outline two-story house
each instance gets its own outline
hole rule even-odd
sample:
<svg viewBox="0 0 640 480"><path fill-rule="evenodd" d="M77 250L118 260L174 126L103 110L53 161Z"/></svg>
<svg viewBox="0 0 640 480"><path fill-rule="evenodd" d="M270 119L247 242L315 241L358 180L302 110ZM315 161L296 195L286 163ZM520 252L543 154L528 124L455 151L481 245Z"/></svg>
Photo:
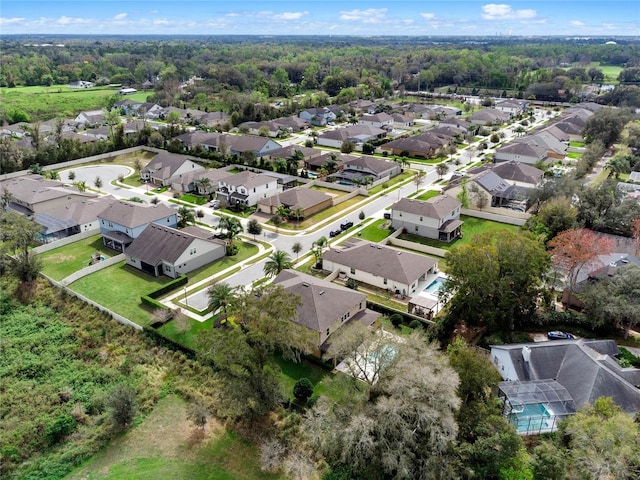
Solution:
<svg viewBox="0 0 640 480"><path fill-rule="evenodd" d="M494 107L496 109L507 113L511 116L515 116L524 113L530 103L526 100L510 99L502 99L504 100L497 101Z"/></svg>
<svg viewBox="0 0 640 480"><path fill-rule="evenodd" d="M219 180L219 185L216 193L218 199L223 198L230 205L243 205L248 207L255 206L259 199L267 198L278 193L281 189L276 178L266 175L248 171L243 171L241 173L230 175Z"/></svg>
<svg viewBox="0 0 640 480"><path fill-rule="evenodd" d="M392 226L396 229L404 228L409 233L445 242L450 242L461 235L461 228L464 222L460 220L461 201L447 195L440 195L425 201L404 198L392 205L391 210Z"/></svg>
<svg viewBox="0 0 640 480"><path fill-rule="evenodd" d="M358 124L368 126L391 130L393 128L394 120L390 114L383 112L375 114L369 115L370 114L364 115L358 120Z"/></svg>
<svg viewBox="0 0 640 480"><path fill-rule="evenodd" d="M275 277L274 284L281 286L288 292L299 295L302 303L297 309L297 316L290 320L303 326L312 332L317 349L313 354L319 358L327 350L332 334L351 322L360 322L371 327L378 319L379 314L366 308L366 294L293 270L284 270Z"/></svg>
<svg viewBox="0 0 640 480"><path fill-rule="evenodd" d="M330 109L326 107L320 107L316 108L311 108L304 110L299 113L299 117L304 120L315 126L326 126L327 124L335 121L337 117L335 113Z"/></svg>
<svg viewBox="0 0 640 480"><path fill-rule="evenodd" d="M100 230L103 237L103 243L108 247L123 252L145 229L149 224L154 223L165 226L175 228L178 222L177 213L172 209L163 204L149 205L119 200L111 204L102 212L98 216Z"/></svg>
<svg viewBox="0 0 640 480"><path fill-rule="evenodd" d="M338 271L350 278L380 288L388 290L397 295L411 296L416 292L421 281L426 283L427 278L437 272L437 261L430 257L356 239L347 241L339 247L330 249L323 254L322 265L323 269L331 272Z"/></svg>

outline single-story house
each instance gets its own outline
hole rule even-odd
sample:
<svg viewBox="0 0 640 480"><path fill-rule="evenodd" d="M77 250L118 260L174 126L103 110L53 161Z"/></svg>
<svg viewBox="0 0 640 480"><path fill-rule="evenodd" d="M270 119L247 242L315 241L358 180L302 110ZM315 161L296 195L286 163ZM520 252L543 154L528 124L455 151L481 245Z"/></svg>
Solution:
<svg viewBox="0 0 640 480"><path fill-rule="evenodd" d="M379 180L392 178L401 173L401 166L399 163L371 156L354 156L346 160L343 164L342 169L328 176L336 181L349 182L362 182L369 178L374 182Z"/></svg>
<svg viewBox="0 0 640 480"><path fill-rule="evenodd" d="M149 224L154 223L176 229L178 220L176 211L163 204L149 205L119 200L111 204L98 215L99 224L104 244L108 247L123 252L145 229Z"/></svg>
<svg viewBox="0 0 640 480"><path fill-rule="evenodd" d="M380 288L388 290L397 295L410 296L415 293L420 281L424 281L430 275L437 272L437 261L433 258L361 240L349 240L339 247L332 248L323 254L322 268L331 272L338 271L357 281Z"/></svg>
<svg viewBox="0 0 640 480"><path fill-rule="evenodd" d="M391 114L393 121L393 126L400 128L411 128L415 123L414 119L410 116L397 113L393 113Z"/></svg>
<svg viewBox="0 0 640 480"><path fill-rule="evenodd" d="M74 120L75 122L80 124L93 126L98 125L105 123L106 119L104 110L93 110L91 111L85 111L78 114Z"/></svg>
<svg viewBox="0 0 640 480"><path fill-rule="evenodd" d="M536 133L515 139L514 142L519 143L524 143L544 149L546 152L546 157L550 159L564 159L568 148L568 143L559 140L549 132L544 130Z"/></svg>
<svg viewBox="0 0 640 480"><path fill-rule="evenodd" d="M540 145L534 142L512 142L495 150L494 155L494 160L496 163L503 162L512 161L534 165L539 162L543 162L547 160L547 148Z"/></svg>
<svg viewBox="0 0 640 480"><path fill-rule="evenodd" d="M344 142L349 141L357 145L361 145L369 141L380 139L386 137L388 132L380 128L361 125L353 125L323 132L317 137L317 144L330 147L341 148Z"/></svg>
<svg viewBox="0 0 640 480"><path fill-rule="evenodd" d="M121 95L131 95L137 93L137 89L130 87L123 87L117 92Z"/></svg>
<svg viewBox="0 0 640 480"><path fill-rule="evenodd" d="M40 213L36 213L34 217L34 221L43 227L39 240L46 243L70 236L79 233L99 229L99 224L98 215L104 211L107 207L117 200L113 197L109 195L74 202L67 205L57 207Z"/></svg>
<svg viewBox="0 0 640 480"><path fill-rule="evenodd" d="M427 158L434 155L442 147L447 146L456 142L456 138L452 135L438 131L431 130L424 133L406 138L399 138L390 142L381 145L380 149L395 155L407 155L416 158Z"/></svg>
<svg viewBox="0 0 640 480"><path fill-rule="evenodd" d="M202 235L196 235L169 227L151 223L142 232L126 249L125 254L127 264L153 276L165 275L174 278L202 267L226 255L225 241L213 238L206 238L210 233L204 230Z"/></svg>
<svg viewBox="0 0 640 480"><path fill-rule="evenodd" d="M31 215L45 212L70 205L70 204L96 198L97 194L90 192L81 192L76 187L65 186L63 182L56 180L48 180L39 175L26 175L0 181L0 189L6 189L12 195L9 204L9 208L25 215Z"/></svg>
<svg viewBox="0 0 640 480"><path fill-rule="evenodd" d="M335 121L338 115L328 107L319 107L317 108L311 108L303 110L299 113L299 118L304 120L315 126L324 126Z"/></svg>
<svg viewBox="0 0 640 480"><path fill-rule="evenodd" d="M300 219L308 217L333 205L333 201L331 196L321 191L300 187L289 189L266 198L258 199L257 206L259 211L271 215L276 213L279 207L283 206L289 209L292 214L299 217Z"/></svg>
<svg viewBox="0 0 640 480"><path fill-rule="evenodd" d="M200 124L210 127L215 127L223 125L229 123L231 116L225 112L219 111L214 112L207 112L200 116L198 120Z"/></svg>
<svg viewBox="0 0 640 480"><path fill-rule="evenodd" d="M462 114L462 110L458 108L449 106L435 105L431 105L426 108L422 113L422 118L433 120L439 120L439 121L450 118L454 118Z"/></svg>
<svg viewBox="0 0 640 480"><path fill-rule="evenodd" d="M302 157L297 167L303 167L306 160L318 157L322 155L322 151L318 149L294 144L294 145L285 146L271 151L263 157L263 160L272 160L277 158L288 159L298 155Z"/></svg>
<svg viewBox="0 0 640 480"><path fill-rule="evenodd" d="M368 126L375 127L387 130L392 130L394 122L394 118L390 114L383 112L380 113L372 114L368 114L361 116L358 120L358 124Z"/></svg>
<svg viewBox="0 0 640 480"><path fill-rule="evenodd" d="M168 152L163 152L156 155L141 171L141 177L143 181L163 186L168 186L175 181L175 177L179 177L186 174L204 170L204 167L195 162L194 159L187 156Z"/></svg>
<svg viewBox="0 0 640 480"><path fill-rule="evenodd" d="M304 167L307 170L316 172L324 168L326 164L335 164L333 167L334 170L341 169L344 163L348 161L356 158L356 155L351 155L334 152L326 153L306 159Z"/></svg>
<svg viewBox="0 0 640 480"><path fill-rule="evenodd" d="M499 110L493 109L484 109L474 113L466 119L475 126L497 125L502 124L510 118L510 114Z"/></svg>
<svg viewBox="0 0 640 480"><path fill-rule="evenodd" d="M391 213L392 225L394 229L404 228L409 233L445 242L449 242L461 236L461 227L464 222L460 220L461 201L447 195L440 195L425 201L403 198L391 206Z"/></svg>
<svg viewBox="0 0 640 480"><path fill-rule="evenodd" d="M79 81L72 82L68 84L68 88L80 89L85 88L91 88L95 86L95 83L89 81L77 80Z"/></svg>
<svg viewBox="0 0 640 480"><path fill-rule="evenodd" d="M283 287L286 291L300 296L302 304L298 307L296 317L290 320L305 327L314 334L314 342L317 348L313 355L320 357L326 352L331 342L331 335L346 325L352 322L360 322L368 326L372 325L379 319L379 314L366 308L366 294L293 270L283 270L274 278L274 284Z"/></svg>
<svg viewBox="0 0 640 480"><path fill-rule="evenodd" d="M593 404L600 397L609 396L625 413L636 414L640 409L640 390L636 387L640 382L640 368L622 368L615 359L620 352L614 340L558 340L543 342L491 346L491 359L504 380L498 386L504 414L521 434L535 434L554 431L559 420L575 413L577 409Z"/></svg>
<svg viewBox="0 0 640 480"><path fill-rule="evenodd" d="M525 112L528 107L529 103L527 100L510 99L498 100L493 108L507 113L511 116L516 116Z"/></svg>

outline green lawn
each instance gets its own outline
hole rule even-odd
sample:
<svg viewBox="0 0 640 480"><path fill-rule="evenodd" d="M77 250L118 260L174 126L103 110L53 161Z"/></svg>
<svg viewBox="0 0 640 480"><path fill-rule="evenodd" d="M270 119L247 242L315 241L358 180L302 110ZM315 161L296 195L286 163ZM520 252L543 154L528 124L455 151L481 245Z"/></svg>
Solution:
<svg viewBox="0 0 640 480"><path fill-rule="evenodd" d="M583 155L582 153L574 152L567 152L566 156L569 158L574 159L578 159L582 157Z"/></svg>
<svg viewBox="0 0 640 480"><path fill-rule="evenodd" d="M340 212L348 213L349 208L363 200L362 195L358 195L339 204L321 211L308 218L305 219L300 222L284 222L279 228L294 230L297 230L309 228L315 225L315 224ZM271 220L266 223L271 226L272 226Z"/></svg>
<svg viewBox="0 0 640 480"><path fill-rule="evenodd" d="M448 250L456 246L464 245L470 243L471 239L474 235L489 232L497 232L501 230L518 230L518 226L491 221L478 218L461 215L460 219L464 221L462 228L463 238L454 241L450 243L441 242L436 240L429 239L412 234L406 233L399 236L400 239Z"/></svg>
<svg viewBox="0 0 640 480"><path fill-rule="evenodd" d="M583 142L572 141L568 143L571 147L575 147L580 148L584 147L587 145Z"/></svg>
<svg viewBox="0 0 640 480"><path fill-rule="evenodd" d="M203 205L207 203L207 201L208 201L206 197L198 196L190 194L184 194L180 196L180 200L193 204L199 205Z"/></svg>
<svg viewBox="0 0 640 480"><path fill-rule="evenodd" d="M43 262L42 272L58 281L85 267L89 266L89 261L93 253L99 252L106 257L114 256L118 253L104 246L101 235L97 235L44 253L38 256Z"/></svg>
<svg viewBox="0 0 640 480"><path fill-rule="evenodd" d="M362 239L377 243L384 239L388 237L392 232L389 228L385 227L387 220L383 219L378 219L363 229L358 233L358 237Z"/></svg>
<svg viewBox="0 0 640 480"><path fill-rule="evenodd" d="M395 177L386 182L375 187L369 190L368 191L370 195L374 195L382 190L399 184L403 182L412 177L413 173L409 171L404 171ZM382 186L386 185L386 187Z"/></svg>
<svg viewBox="0 0 640 480"><path fill-rule="evenodd" d="M30 87L2 88L0 94L4 108L8 111L15 109L22 110L30 116L32 121L39 120L46 120L57 117L74 117L81 111L100 109L104 106L108 97L116 95L120 87L96 87L89 89L72 89L63 84L49 87L40 86ZM143 92L144 100L148 94Z"/></svg>
<svg viewBox="0 0 640 480"><path fill-rule="evenodd" d="M135 479L139 480L174 479L205 480L273 480L282 479L280 475L262 472L259 466L259 453L257 445L247 441L212 420L208 424L204 433L195 427L187 418L187 403L176 395L169 395L158 402L151 414L141 423L113 441L84 465L66 478L70 480L124 480Z"/></svg>
<svg viewBox="0 0 640 480"><path fill-rule="evenodd" d="M440 195L440 192L436 190L429 190L414 199L418 200L425 201L437 196Z"/></svg>

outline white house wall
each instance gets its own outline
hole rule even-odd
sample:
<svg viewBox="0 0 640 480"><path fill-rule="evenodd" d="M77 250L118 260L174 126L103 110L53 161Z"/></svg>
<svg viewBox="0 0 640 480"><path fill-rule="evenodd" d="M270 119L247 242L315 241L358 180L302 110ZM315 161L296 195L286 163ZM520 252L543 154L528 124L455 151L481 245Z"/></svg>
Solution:
<svg viewBox="0 0 640 480"><path fill-rule="evenodd" d="M495 348L491 348L491 361L497 369L502 377L504 381L515 381L520 380L517 375L509 350Z"/></svg>
<svg viewBox="0 0 640 480"><path fill-rule="evenodd" d="M388 289L394 292L397 290L401 293L405 293L406 295L410 295L415 292L418 282L417 280L411 285L404 284L387 278L387 282L385 285L385 278L373 275L373 274L357 269L352 273L350 267L323 259L323 269L333 272L333 271L338 270L344 273L349 277L361 282L384 289Z"/></svg>

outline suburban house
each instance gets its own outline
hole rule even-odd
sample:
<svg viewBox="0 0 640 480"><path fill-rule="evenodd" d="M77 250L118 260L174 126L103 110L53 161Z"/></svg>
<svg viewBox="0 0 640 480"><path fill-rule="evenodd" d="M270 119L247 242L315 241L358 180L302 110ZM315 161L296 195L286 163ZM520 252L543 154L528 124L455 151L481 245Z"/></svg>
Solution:
<svg viewBox="0 0 640 480"><path fill-rule="evenodd" d="M76 187L66 186L61 181L44 179L41 175L27 175L0 181L0 189L6 189L12 195L8 207L27 216L48 211L82 201L95 198L99 195L91 192L81 192Z"/></svg>
<svg viewBox="0 0 640 480"><path fill-rule="evenodd" d="M447 195L440 195L425 201L403 198L391 206L391 213L392 225L394 229L405 229L409 233L445 242L449 242L461 236L461 227L464 222L460 220L461 201Z"/></svg>
<svg viewBox="0 0 640 480"><path fill-rule="evenodd" d="M368 126L380 128L387 130L392 130L394 122L394 118L390 114L383 112L375 114L368 114L361 116L358 120L358 124Z"/></svg>
<svg viewBox="0 0 640 480"><path fill-rule="evenodd" d="M356 112L360 113L375 114L377 107L376 103L369 100L360 99L354 101L349 104Z"/></svg>
<svg viewBox="0 0 640 480"><path fill-rule="evenodd" d="M330 343L331 335L350 322L359 322L369 326L373 325L379 318L379 314L366 308L366 295L351 289L293 270L283 270L274 278L274 284L283 287L286 291L300 296L302 304L298 307L296 317L290 320L305 327L312 332L317 349L313 354L320 358L327 350Z"/></svg>
<svg viewBox="0 0 640 480"><path fill-rule="evenodd" d="M439 131L431 130L421 134L404 138L399 138L386 143L380 147L383 152L385 151L395 155L402 155L417 158L427 158L433 156L440 148L456 143L455 136Z"/></svg>
<svg viewBox="0 0 640 480"><path fill-rule="evenodd" d="M333 201L331 196L323 192L302 187L295 187L276 194L266 198L259 199L257 203L258 211L272 215L276 213L279 207L285 207L296 217L300 219L308 217L333 205Z"/></svg>
<svg viewBox="0 0 640 480"><path fill-rule="evenodd" d="M232 174L223 168L217 169L198 170L194 172L190 172L171 179L171 189L187 193L195 192L199 195L209 195L213 193L218 189L220 180Z"/></svg>
<svg viewBox="0 0 640 480"><path fill-rule="evenodd" d="M392 113L391 116L393 120L393 126L400 128L409 128L414 126L415 122L413 118L409 116L398 113Z"/></svg>
<svg viewBox="0 0 640 480"><path fill-rule="evenodd" d="M334 152L326 153L306 159L305 162L304 168L310 171L318 171L329 166L333 165L332 171L333 170L341 169L344 163L350 160L356 159L357 155L350 155Z"/></svg>
<svg viewBox="0 0 640 480"><path fill-rule="evenodd" d="M184 134L176 137L188 149L199 146L205 150L210 151L225 152L232 155L240 155L245 152L253 152L256 157L260 158L269 153L282 147L280 144L269 138L252 135L240 135L213 133L198 131Z"/></svg>
<svg viewBox="0 0 640 480"><path fill-rule="evenodd" d="M512 142L495 150L494 155L494 160L497 164L499 162L514 161L534 165L539 162L543 162L547 160L547 149L544 147L532 142Z"/></svg>
<svg viewBox="0 0 640 480"><path fill-rule="evenodd" d="M156 185L165 186L171 185L174 177L179 177L186 174L204 170L204 167L198 164L191 158L184 155L176 154L168 152L162 152L155 156L141 171L141 179L145 182L150 182Z"/></svg>
<svg viewBox="0 0 640 480"><path fill-rule="evenodd" d="M149 205L119 200L111 204L98 215L99 224L104 244L108 247L123 252L145 229L149 224L154 223L173 228L177 227L177 212L163 204Z"/></svg>
<svg viewBox="0 0 640 480"><path fill-rule="evenodd" d="M328 176L336 181L352 183L366 183L368 178L373 182L385 179L389 179L401 173L401 166L399 163L370 156L354 156L343 163L342 169Z"/></svg>
<svg viewBox="0 0 640 480"><path fill-rule="evenodd" d="M85 126L92 126L104 124L106 119L104 110L94 110L92 111L85 111L78 114L74 120L77 123L82 124Z"/></svg>
<svg viewBox="0 0 640 480"><path fill-rule="evenodd" d="M557 427L557 422L604 396L612 397L614 401L623 411L633 415L640 411L640 368L623 368L615 361L620 352L614 340L586 340L580 339L491 346L491 359L504 380L498 386L504 414L521 434L536 434L554 431Z"/></svg>
<svg viewBox="0 0 640 480"><path fill-rule="evenodd" d="M310 108L299 112L299 118L304 120L315 126L324 126L335 121L337 116L330 108L326 107L319 107L317 108Z"/></svg>
<svg viewBox="0 0 640 480"><path fill-rule="evenodd" d="M172 278L188 273L227 255L224 240L209 238L212 234L204 229L199 229L202 233L197 235L162 225L152 223L147 226L137 238L126 248L125 255L127 264L144 272L157 277L163 274Z"/></svg>
<svg viewBox="0 0 640 480"><path fill-rule="evenodd" d="M269 152L267 155L263 156L263 160L273 160L277 158L286 159L292 158L297 155L302 157L299 162L298 167L303 167L305 162L309 159L321 156L322 155L322 151L318 149L294 144L294 145L285 146Z"/></svg>
<svg viewBox="0 0 640 480"><path fill-rule="evenodd" d="M471 205L478 204L478 196L482 195L486 198L485 207L510 207L522 211L526 210L529 190L537 186L542 181L544 172L530 165L510 161L492 165L485 165L469 170L466 177L460 177L452 179L448 186L444 187L444 191L449 195L456 198L461 192L463 178L467 179L466 189L468 190Z"/></svg>
<svg viewBox="0 0 640 480"><path fill-rule="evenodd" d="M255 206L259 199L264 199L276 194L280 191L277 179L271 176L266 175L249 171L244 171L239 173L227 176L219 180L216 198L225 200L230 205L243 205L248 207Z"/></svg>
<svg viewBox="0 0 640 480"><path fill-rule="evenodd" d="M474 113L467 118L468 121L477 126L498 125L502 124L510 118L510 114L499 110L493 109L484 109Z"/></svg>
<svg viewBox="0 0 640 480"><path fill-rule="evenodd" d="M431 105L426 108L421 114L422 118L433 120L439 120L439 121L450 118L454 118L462 114L462 110L458 108L449 106L435 105Z"/></svg>
<svg viewBox="0 0 640 480"><path fill-rule="evenodd" d="M626 253L612 253L605 255L599 255L595 261L582 267L578 272L576 279L576 284L573 289L573 293L570 293L568 289L563 290L562 301L564 304L574 308L582 309L585 305L580 298L580 294L589 283L596 282L603 278L614 276L622 269L630 265L640 266L640 258L636 256Z"/></svg>
<svg viewBox="0 0 640 480"><path fill-rule="evenodd" d="M225 112L219 111L214 112L207 112L200 116L198 120L200 124L209 127L217 127L229 123L231 116Z"/></svg>
<svg viewBox="0 0 640 480"><path fill-rule="evenodd" d="M505 99L503 100L497 101L494 107L497 110L508 113L511 116L516 116L521 114L525 112L528 107L529 103L527 100L509 99Z"/></svg>
<svg viewBox="0 0 640 480"><path fill-rule="evenodd" d="M349 141L357 146L372 141L386 137L388 132L380 128L361 125L353 125L323 132L317 137L317 144L330 147L341 148L344 142Z"/></svg>
<svg viewBox="0 0 640 480"><path fill-rule="evenodd" d="M70 236L79 233L99 229L99 224L98 215L102 212L110 205L117 200L113 197L109 195L74 202L67 205L63 205L40 213L36 213L33 220L44 228L39 237L39 241L46 243Z"/></svg>
<svg viewBox="0 0 640 480"><path fill-rule="evenodd" d="M162 107L152 102L143 102L126 99L114 103L113 108L119 109L123 115L130 115L147 118L157 118L162 110Z"/></svg>
<svg viewBox="0 0 640 480"><path fill-rule="evenodd" d="M524 143L544 149L546 152L546 157L549 159L564 159L568 148L568 143L561 141L550 132L542 130L542 131L513 140L518 143Z"/></svg>
<svg viewBox="0 0 640 480"><path fill-rule="evenodd" d="M72 82L68 84L67 83L68 88L79 89L87 88L91 88L95 86L95 83L89 81L77 80L79 81Z"/></svg>
<svg viewBox="0 0 640 480"><path fill-rule="evenodd" d="M428 276L437 272L437 261L433 258L361 240L349 240L339 247L332 248L323 254L322 268L331 272L338 271L342 274L357 281L380 288L388 290L397 295L409 296L416 292L419 283L426 280Z"/></svg>
<svg viewBox="0 0 640 480"><path fill-rule="evenodd" d="M476 126L469 122L458 117L443 119L440 123L441 127L443 125L450 126L455 128L464 134L464 133L468 133L470 129L474 129Z"/></svg>

